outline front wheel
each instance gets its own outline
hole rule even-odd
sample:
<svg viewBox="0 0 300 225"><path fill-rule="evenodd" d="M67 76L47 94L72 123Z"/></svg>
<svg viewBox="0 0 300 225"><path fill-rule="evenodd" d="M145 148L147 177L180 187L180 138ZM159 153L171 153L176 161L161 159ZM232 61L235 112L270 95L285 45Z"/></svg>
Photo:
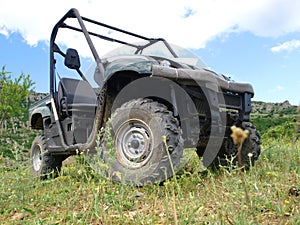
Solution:
<svg viewBox="0 0 300 225"><path fill-rule="evenodd" d="M178 167L182 156L183 146L183 141L181 135L181 131L178 120L174 118L171 112L164 105L149 99L137 99L125 103L112 114L110 125L110 132L106 131L104 134L104 142L102 145L102 157L104 162L107 166L108 170L107 176L111 177L113 181L140 186L161 182L172 176Z"/></svg>

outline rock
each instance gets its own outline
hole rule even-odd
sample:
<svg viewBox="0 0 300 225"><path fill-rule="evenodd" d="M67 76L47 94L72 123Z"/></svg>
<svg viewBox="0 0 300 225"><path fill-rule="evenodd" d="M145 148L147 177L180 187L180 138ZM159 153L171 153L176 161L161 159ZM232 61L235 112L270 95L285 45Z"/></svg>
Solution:
<svg viewBox="0 0 300 225"><path fill-rule="evenodd" d="M299 196L299 191L297 187L293 186L289 189L289 195L292 196L297 196L295 197Z"/></svg>
<svg viewBox="0 0 300 225"><path fill-rule="evenodd" d="M281 102L281 107L285 109L286 108L288 108L292 106L287 99L286 102L285 100L282 104Z"/></svg>
<svg viewBox="0 0 300 225"><path fill-rule="evenodd" d="M11 217L12 221L16 221L23 220L27 215L24 213L20 213L16 212L12 217L12 219Z"/></svg>
<svg viewBox="0 0 300 225"><path fill-rule="evenodd" d="M291 103L287 100L281 103L270 103L253 101L252 104L252 113L255 114L264 114L275 113L279 113L283 110L287 109L294 106L290 104Z"/></svg>

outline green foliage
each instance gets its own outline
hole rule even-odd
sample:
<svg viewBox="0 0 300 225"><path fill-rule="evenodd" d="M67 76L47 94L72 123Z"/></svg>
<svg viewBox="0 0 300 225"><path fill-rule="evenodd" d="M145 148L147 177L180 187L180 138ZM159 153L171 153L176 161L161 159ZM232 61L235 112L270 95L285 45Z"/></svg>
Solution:
<svg viewBox="0 0 300 225"><path fill-rule="evenodd" d="M1 156L10 160L18 161L17 162L17 164L21 163L22 164L28 163L27 162L29 156L28 151L30 149L32 142L34 138L37 134L37 132L33 130L29 130L20 126L16 126L16 131L14 134L13 129L14 128L8 128L7 130L3 131L1 135L0 136L0 156Z"/></svg>
<svg viewBox="0 0 300 225"><path fill-rule="evenodd" d="M262 116L258 116L252 117L252 120L256 127L258 131L262 134L266 133L270 128L277 126L282 125L286 123L295 123L296 119L296 115L285 116L275 115L260 115Z"/></svg>
<svg viewBox="0 0 300 225"><path fill-rule="evenodd" d="M297 106L291 106L291 107L284 109L283 108L280 112L280 113L282 116L286 115L284 116L291 115L297 115Z"/></svg>
<svg viewBox="0 0 300 225"><path fill-rule="evenodd" d="M294 128L293 122L286 122L263 133L264 141L261 156L254 167L243 174L239 174L234 170L222 170L215 172L205 169L193 150L188 151L191 160L184 169L173 178L160 185L152 185L140 188L114 183L90 169L83 154L76 156L77 161L71 158L64 162L59 178L43 181L38 181L32 178L29 159L25 151L29 149L31 141L36 134L26 129L19 129L15 135L8 130L0 139L0 148L4 146L6 153L0 153L0 169L2 181L0 185L0 221L5 221L4 224L265 224L266 220L270 224L300 224L299 196L289 192L294 186L298 191L300 187L300 141L296 142L294 146L284 140L289 140ZM243 175L251 204L246 203L244 189L241 181ZM108 144L112 142L107 139Z"/></svg>
<svg viewBox="0 0 300 225"><path fill-rule="evenodd" d="M0 75L0 125L5 121L3 120L8 120L13 117L19 117L28 111L29 104L28 97L30 90L34 84L30 78L30 74L26 75L23 73L18 77L13 80L11 77L10 72L5 71L5 66L3 66Z"/></svg>
<svg viewBox="0 0 300 225"><path fill-rule="evenodd" d="M253 107L253 112L251 115L251 119L255 125L258 131L263 135L268 132L267 136L268 136L272 137L271 132L276 136L277 131L268 131L271 129L278 126L285 126L285 128L289 129L285 124L289 123L292 124L296 122L297 118L297 106L286 105L289 104L287 101L284 103L278 103L272 104L274 103L254 102L252 103ZM289 133L290 137L292 137L292 133ZM275 128L278 129L280 128Z"/></svg>
<svg viewBox="0 0 300 225"><path fill-rule="evenodd" d="M292 143L293 139L299 139L300 135L299 131L295 131L298 117L297 112L297 107L294 106L278 111L278 114L256 115L252 115L252 120L258 130L262 136L263 143L269 143L275 140L280 140L286 143Z"/></svg>
<svg viewBox="0 0 300 225"><path fill-rule="evenodd" d="M300 217L299 197L289 191L294 187L299 191L300 183L300 143L292 147L276 141L274 146L268 149L263 149L262 154L255 167L243 174L239 174L235 171L222 170L217 173L204 169L195 153L187 166L175 179L171 179L160 185L153 185L140 188L114 183L103 178L89 169L86 164L70 160L64 164L61 174L58 178L44 181L38 181L32 178L30 168L23 165L9 166L5 158L0 158L1 179L0 190L0 221L5 224L267 224L299 224ZM249 193L251 205L246 204L240 176L244 176L246 187Z"/></svg>
<svg viewBox="0 0 300 225"><path fill-rule="evenodd" d="M295 131L295 122L288 122L290 121L286 122L281 125L275 126L266 131L262 136L264 140L273 139L279 139L282 141L284 140L291 141L292 138Z"/></svg>

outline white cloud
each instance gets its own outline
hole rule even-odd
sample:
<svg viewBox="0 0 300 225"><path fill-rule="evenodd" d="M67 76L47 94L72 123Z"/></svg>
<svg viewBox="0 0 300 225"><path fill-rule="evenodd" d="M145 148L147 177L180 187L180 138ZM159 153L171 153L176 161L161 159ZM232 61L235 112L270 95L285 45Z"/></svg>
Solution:
<svg viewBox="0 0 300 225"><path fill-rule="evenodd" d="M278 85L272 89L268 90L268 93L274 93L281 92L285 90L285 87L281 86L282 85Z"/></svg>
<svg viewBox="0 0 300 225"><path fill-rule="evenodd" d="M294 50L298 48L300 48L300 40L294 40L296 39L289 41L288 41L273 47L271 49L272 52L291 51Z"/></svg>
<svg viewBox="0 0 300 225"><path fill-rule="evenodd" d="M7 37L8 38L9 37L9 33L7 29L3 26L4 27L0 27L0 34L1 34Z"/></svg>
<svg viewBox="0 0 300 225"><path fill-rule="evenodd" d="M53 26L69 9L73 7L77 8L82 15L105 23L149 37L162 37L173 43L186 47L193 48L199 48L204 47L207 42L220 35L235 32L249 31L259 36L274 37L291 32L300 31L300 1L296 0L250 0L246 1L234 0L216 0L212 1L200 0L167 0L163 1L159 0L146 1L132 0L123 1L113 0L108 1L96 0L53 0L49 1L27 0L11 0L1 5L0 12L0 33L7 36L13 32L19 32L29 45L35 45L40 41L48 41ZM66 43L78 44L78 40L67 35L61 40Z"/></svg>
<svg viewBox="0 0 300 225"><path fill-rule="evenodd" d="M241 28L243 28L259 36L270 37L275 37L291 32L300 31L300 15L298 12L300 5L300 1L296 0L274 0L256 1L256 0L245 6L250 8L248 10L244 8L244 15L241 15L239 24Z"/></svg>

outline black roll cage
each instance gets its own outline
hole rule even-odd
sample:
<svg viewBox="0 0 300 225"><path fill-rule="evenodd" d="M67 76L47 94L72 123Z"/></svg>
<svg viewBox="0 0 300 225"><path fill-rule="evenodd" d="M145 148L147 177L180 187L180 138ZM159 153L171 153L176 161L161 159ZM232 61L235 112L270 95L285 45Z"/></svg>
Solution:
<svg viewBox="0 0 300 225"><path fill-rule="evenodd" d="M83 33L95 60L97 76L99 76L99 80L102 84L101 88L105 96L106 91L104 83L104 74L102 62L92 41L91 36L97 37L107 41L118 43L136 48L135 54L141 54L144 49L160 41L164 43L167 48L174 57L178 58L177 54L165 40L161 38L149 38L114 27L81 16L76 8L72 8L57 22L52 31L50 39L50 103L57 130L62 146L56 146L48 145L49 150L53 153L69 153L76 150L82 151L86 149L93 149L95 144L98 132L97 132L101 125L101 120L103 112L102 107L97 107L96 114L92 131L88 138L87 142L82 144L68 145L66 142L62 129L57 109L58 105L56 101L56 79L55 68L56 60L53 53L57 53L66 59L68 54L61 51L55 41L59 28L66 28ZM149 42L142 45L133 44L88 31L85 25L84 21L132 36L144 40ZM64 22L69 18L73 18L77 19L80 28L68 25ZM68 67L76 70L81 77L85 80L84 74L80 70L80 65L76 65L75 67ZM71 48L73 53L76 51L77 57L79 57L77 51ZM101 101L101 96L97 101ZM65 60L65 65L67 66Z"/></svg>
<svg viewBox="0 0 300 225"><path fill-rule="evenodd" d="M174 58L178 58L178 56L167 41L162 38L149 38L127 31L106 24L84 17L80 15L78 9L72 8L62 17L54 27L51 34L50 41L50 96L53 97L55 89L55 63L54 52L58 53L64 57L65 57L65 53L61 51L55 41L59 28L65 28L69 29L83 33L88 44L91 50L97 66L98 68L102 68L102 63L97 51L94 45L90 36L94 36L107 41L114 42L136 48L135 54L142 54L143 50L148 47L160 41L164 43L167 48L174 57ZM148 42L148 43L141 45L129 43L121 40L112 38L107 36L92 32L88 31L85 25L84 21L100 26L134 37L141 39ZM64 22L69 18L76 18L80 26L80 28L75 27L67 24ZM77 71L81 76L83 76L82 72L78 68Z"/></svg>

